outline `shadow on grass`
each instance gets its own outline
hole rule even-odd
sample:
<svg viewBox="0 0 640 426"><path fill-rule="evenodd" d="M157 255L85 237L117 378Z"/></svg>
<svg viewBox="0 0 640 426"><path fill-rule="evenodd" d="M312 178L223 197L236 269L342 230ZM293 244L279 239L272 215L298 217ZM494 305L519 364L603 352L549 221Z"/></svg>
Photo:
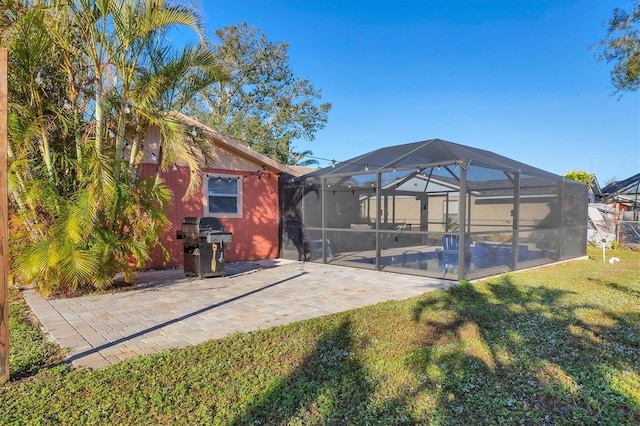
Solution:
<svg viewBox="0 0 640 426"><path fill-rule="evenodd" d="M447 424L463 424L472 418L475 424L491 424L509 422L524 424L580 423L585 424L640 424L640 399L638 333L639 313L616 314L578 303L573 305L567 302L577 292L543 287L516 286L508 274L497 282L487 284L488 291L481 292L471 284L462 284L437 297L428 297L415 303L412 315L417 326L419 347L408 361L417 376L423 377L423 385L408 398L425 392L437 396L437 408L432 418ZM596 325L583 318L585 311L594 313Z"/></svg>
<svg viewBox="0 0 640 426"><path fill-rule="evenodd" d="M621 285L615 282L611 281L607 281L598 279L588 278L589 281L595 282L599 284L603 284L610 288L634 297L640 297L640 291L634 290Z"/></svg>
<svg viewBox="0 0 640 426"><path fill-rule="evenodd" d="M353 355L353 335L350 321L347 317L336 327L320 336L312 353L290 374L282 379L279 384L262 395L232 421L232 425L261 424L289 424L292 419L302 419L301 424L361 424L372 423L376 416L369 412L367 402L372 390L363 367Z"/></svg>
<svg viewBox="0 0 640 426"><path fill-rule="evenodd" d="M369 362L364 365L357 356L362 347L355 341L354 328L348 316L319 337L311 353L291 372L262 394L233 419L233 425L257 424L480 424L640 424L640 341L638 335L640 312L630 310L614 312L600 306L583 303L582 294L573 288L517 285L508 274L497 281L479 286L462 284L444 292L430 294L417 301L410 312L413 324L413 350L406 354L406 364L413 377L394 391L382 391Z"/></svg>

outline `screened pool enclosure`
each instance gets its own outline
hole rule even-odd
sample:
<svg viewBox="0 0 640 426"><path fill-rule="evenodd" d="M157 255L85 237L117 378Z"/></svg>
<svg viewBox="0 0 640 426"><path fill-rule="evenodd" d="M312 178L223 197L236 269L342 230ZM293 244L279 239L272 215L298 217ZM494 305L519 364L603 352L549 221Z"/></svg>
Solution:
<svg viewBox="0 0 640 426"><path fill-rule="evenodd" d="M583 256L587 253L587 186L487 151L435 139L383 148L284 182L281 195L282 221L281 257L459 280L477 278Z"/></svg>

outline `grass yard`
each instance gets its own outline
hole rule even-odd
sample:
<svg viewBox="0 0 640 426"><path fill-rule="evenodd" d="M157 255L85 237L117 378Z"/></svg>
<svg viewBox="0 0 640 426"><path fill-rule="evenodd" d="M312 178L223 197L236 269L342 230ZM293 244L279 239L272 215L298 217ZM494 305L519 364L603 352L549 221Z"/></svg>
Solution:
<svg viewBox="0 0 640 426"><path fill-rule="evenodd" d="M602 263L600 250L589 248L590 259L505 275L473 284L465 284L404 301L394 301L262 331L235 335L193 347L134 359L96 371L54 366L60 354L22 319L26 314L15 295L11 315L11 365L13 380L0 386L0 424L180 424L262 425L353 424L490 424L640 424L640 252L618 250L606 252L621 259L617 264Z"/></svg>

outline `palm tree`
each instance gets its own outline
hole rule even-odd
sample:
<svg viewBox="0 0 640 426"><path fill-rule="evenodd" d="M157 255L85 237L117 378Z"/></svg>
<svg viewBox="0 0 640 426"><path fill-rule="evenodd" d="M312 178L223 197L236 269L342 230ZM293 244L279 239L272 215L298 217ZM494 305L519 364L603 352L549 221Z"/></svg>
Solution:
<svg viewBox="0 0 640 426"><path fill-rule="evenodd" d="M144 150L142 142L149 126L157 126L162 132L162 154L158 167L166 169L176 162L185 163L193 170L191 192L198 186L198 155L211 155L206 146L169 112L184 102L183 98L205 86L220 76L209 51L202 45L190 46L179 52L172 51L165 36L168 30L177 26L190 28L203 39L201 20L193 9L161 0L52 0L15 4L18 18L9 25L0 26L14 62L10 76L12 89L10 108L10 191L15 210L12 225L16 231L11 240L15 276L18 281L34 284L43 291L73 291L84 286L107 287L117 271L129 278L149 257L150 249L155 246L168 224L165 210L172 196L159 175L141 180L136 172Z"/></svg>
<svg viewBox="0 0 640 426"><path fill-rule="evenodd" d="M306 150L301 152L291 152L288 159L287 164L291 165L311 167L309 166L315 166L319 165L319 161L311 156L313 156L313 152L309 150Z"/></svg>

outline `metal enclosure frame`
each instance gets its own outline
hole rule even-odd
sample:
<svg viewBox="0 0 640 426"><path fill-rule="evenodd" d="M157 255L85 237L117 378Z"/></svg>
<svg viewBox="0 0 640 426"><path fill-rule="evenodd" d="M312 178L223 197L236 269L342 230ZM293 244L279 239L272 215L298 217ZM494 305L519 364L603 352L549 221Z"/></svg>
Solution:
<svg viewBox="0 0 640 426"><path fill-rule="evenodd" d="M282 230L281 257L459 280L477 278L578 257L586 256L587 186L487 151L435 139L380 149L283 183L281 204Z"/></svg>

